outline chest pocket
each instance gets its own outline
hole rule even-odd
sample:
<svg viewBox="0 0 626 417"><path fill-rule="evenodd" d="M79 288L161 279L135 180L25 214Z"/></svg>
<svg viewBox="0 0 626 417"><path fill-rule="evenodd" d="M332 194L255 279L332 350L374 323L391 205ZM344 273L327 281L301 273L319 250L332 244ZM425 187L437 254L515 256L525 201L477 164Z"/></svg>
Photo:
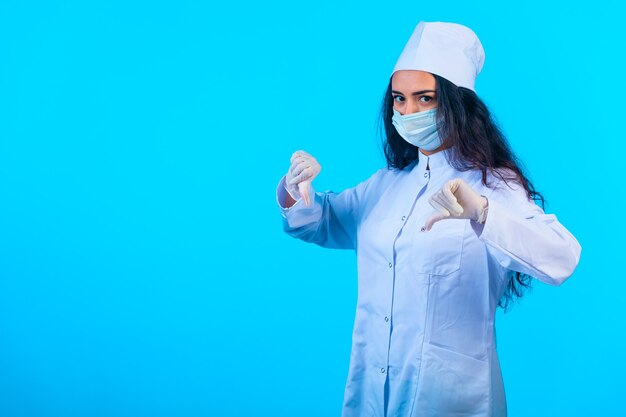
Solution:
<svg viewBox="0 0 626 417"><path fill-rule="evenodd" d="M416 272L419 273L443 276L459 271L460 267L464 241L469 221L464 219L444 219L434 224L430 231L422 232L418 226L414 233L413 239L412 262Z"/></svg>

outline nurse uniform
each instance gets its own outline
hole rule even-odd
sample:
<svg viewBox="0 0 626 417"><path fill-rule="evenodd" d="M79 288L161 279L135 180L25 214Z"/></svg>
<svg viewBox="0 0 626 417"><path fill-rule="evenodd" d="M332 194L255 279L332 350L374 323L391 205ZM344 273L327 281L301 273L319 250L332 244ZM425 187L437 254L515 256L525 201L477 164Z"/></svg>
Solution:
<svg viewBox="0 0 626 417"><path fill-rule="evenodd" d="M506 416L505 393L496 349L495 312L513 270L525 273L549 285L559 285L572 274L579 260L581 248L578 242L559 222L553 214L547 214L526 196L524 188L514 183L505 183L493 175L488 176L489 188L482 184L480 170L458 171L449 164L455 150L447 149L428 156L422 155L403 170L382 168L360 184L339 193L315 191L311 185L308 190L311 206L306 206L301 198L290 208L284 208L286 193L283 176L277 188L277 198L285 232L296 238L330 248L351 249L357 253L358 295L349 371L345 389L342 417L388 416L444 417L451 416ZM461 44L470 69L482 64L484 56L475 35L465 27L453 24L420 22L396 66L404 70L414 58L413 69L428 70L420 62L434 63L427 53L416 61L425 39L428 47L441 51ZM428 200L445 182L459 177L490 202L485 224L463 219L447 219L435 223L430 231L423 233L422 228L434 211ZM458 64L450 75L460 85L469 86ZM464 72L472 82L479 70Z"/></svg>

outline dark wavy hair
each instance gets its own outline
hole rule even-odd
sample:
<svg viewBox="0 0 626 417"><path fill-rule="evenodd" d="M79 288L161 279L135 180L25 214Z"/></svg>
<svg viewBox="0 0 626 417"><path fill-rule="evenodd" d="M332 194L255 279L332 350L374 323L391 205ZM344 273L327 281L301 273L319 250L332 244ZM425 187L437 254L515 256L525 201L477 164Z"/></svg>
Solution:
<svg viewBox="0 0 626 417"><path fill-rule="evenodd" d="M523 167L512 151L506 139L486 106L473 90L462 87L458 87L444 78L434 74L436 81L437 117L439 132L445 148L452 147L454 151L449 153L451 157L450 164L459 171L480 170L482 174L482 183L488 187L493 186L487 180L489 173L502 180L507 184L512 180L525 188L528 197L539 203L544 209L546 200L534 187L524 173ZM388 168L402 169L419 159L420 152L416 146L410 144L399 135L392 123L393 109L392 84L390 79L383 101L380 115L383 149ZM498 305L506 311L512 301L522 296L524 291L531 286L532 276L518 272L512 272L505 291Z"/></svg>

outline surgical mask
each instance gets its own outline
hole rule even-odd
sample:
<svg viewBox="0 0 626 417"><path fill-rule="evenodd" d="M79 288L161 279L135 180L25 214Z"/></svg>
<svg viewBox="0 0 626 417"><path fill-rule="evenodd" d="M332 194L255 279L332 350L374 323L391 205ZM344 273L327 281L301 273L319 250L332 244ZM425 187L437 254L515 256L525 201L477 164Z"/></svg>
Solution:
<svg viewBox="0 0 626 417"><path fill-rule="evenodd" d="M438 133L436 118L436 108L407 115L402 115L393 108L393 113L392 122L400 136L409 143L419 148L429 151L435 150L442 145L442 141Z"/></svg>

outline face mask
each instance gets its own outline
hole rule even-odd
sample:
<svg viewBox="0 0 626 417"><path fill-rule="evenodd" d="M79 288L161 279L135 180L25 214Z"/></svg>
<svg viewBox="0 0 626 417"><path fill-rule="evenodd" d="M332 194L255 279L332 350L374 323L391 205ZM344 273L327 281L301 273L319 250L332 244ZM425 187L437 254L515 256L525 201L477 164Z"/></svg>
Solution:
<svg viewBox="0 0 626 417"><path fill-rule="evenodd" d="M436 108L407 115L402 115L394 109L393 112L392 122L400 136L409 143L417 147L427 151L431 151L436 149L442 145L442 141L438 134L436 119Z"/></svg>

